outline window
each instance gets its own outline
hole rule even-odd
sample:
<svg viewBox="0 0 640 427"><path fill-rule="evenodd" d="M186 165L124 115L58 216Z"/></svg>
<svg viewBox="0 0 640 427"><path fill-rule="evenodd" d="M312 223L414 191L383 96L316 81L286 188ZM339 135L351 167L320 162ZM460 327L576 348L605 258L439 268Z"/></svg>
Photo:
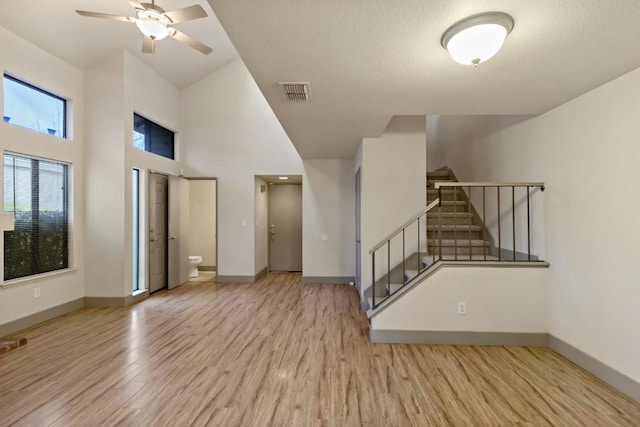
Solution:
<svg viewBox="0 0 640 427"><path fill-rule="evenodd" d="M133 245L132 249L133 283L132 289L134 292L140 289L140 238L139 240L140 232L140 171L137 169L132 169L132 239Z"/></svg>
<svg viewBox="0 0 640 427"><path fill-rule="evenodd" d="M4 231L4 281L52 271L68 268L68 165L46 160L42 160L5 153L4 158L4 212L14 212L15 220L14 231Z"/></svg>
<svg viewBox="0 0 640 427"><path fill-rule="evenodd" d="M137 114L134 114L133 143L134 147L145 151L157 154L170 159L174 159L174 132L167 129Z"/></svg>
<svg viewBox="0 0 640 427"><path fill-rule="evenodd" d="M66 100L27 83L5 74L3 79L4 95L4 104L3 121L59 137L66 138Z"/></svg>

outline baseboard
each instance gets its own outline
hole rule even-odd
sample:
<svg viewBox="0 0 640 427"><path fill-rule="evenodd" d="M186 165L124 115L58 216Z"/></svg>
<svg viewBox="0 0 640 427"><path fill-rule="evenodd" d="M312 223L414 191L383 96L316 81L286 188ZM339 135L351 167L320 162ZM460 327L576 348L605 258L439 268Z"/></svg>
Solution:
<svg viewBox="0 0 640 427"><path fill-rule="evenodd" d="M201 271L217 271L217 267L215 266L198 266L198 270Z"/></svg>
<svg viewBox="0 0 640 427"><path fill-rule="evenodd" d="M303 276L301 281L305 284L348 284L355 281L355 278L352 276Z"/></svg>
<svg viewBox="0 0 640 427"><path fill-rule="evenodd" d="M397 330L374 330L370 329L370 340L374 343L420 344L443 345L477 345L500 346L547 346L548 340L548 333L542 333L477 332L461 331L419 331Z"/></svg>
<svg viewBox="0 0 640 427"><path fill-rule="evenodd" d="M126 304L126 297L84 297L84 306L89 307L124 307Z"/></svg>
<svg viewBox="0 0 640 427"><path fill-rule="evenodd" d="M268 272L268 267L264 267L262 270L255 275L254 282L266 275Z"/></svg>
<svg viewBox="0 0 640 427"><path fill-rule="evenodd" d="M0 337L12 334L16 332L30 327L54 318L80 309L84 307L84 298L80 298L75 300L44 310L4 324L0 325Z"/></svg>
<svg viewBox="0 0 640 427"><path fill-rule="evenodd" d="M640 403L640 383L601 362L589 355L558 338L549 334L549 347L555 351L621 392Z"/></svg>
<svg viewBox="0 0 640 427"><path fill-rule="evenodd" d="M252 275L247 276L233 275L217 275L215 279L216 283L254 283L256 276Z"/></svg>

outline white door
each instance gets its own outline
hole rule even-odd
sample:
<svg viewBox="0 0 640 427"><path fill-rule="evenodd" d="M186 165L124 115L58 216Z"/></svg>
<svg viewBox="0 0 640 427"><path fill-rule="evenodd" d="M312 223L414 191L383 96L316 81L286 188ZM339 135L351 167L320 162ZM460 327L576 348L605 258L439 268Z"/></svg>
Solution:
<svg viewBox="0 0 640 427"><path fill-rule="evenodd" d="M302 271L302 184L287 184L285 185L271 185L269 192L269 231L270 235L269 252L269 270L274 271L292 271L297 272Z"/></svg>
<svg viewBox="0 0 640 427"><path fill-rule="evenodd" d="M149 289L150 293L163 289L167 287L167 270L168 214L168 177L154 173L150 173L149 178Z"/></svg>

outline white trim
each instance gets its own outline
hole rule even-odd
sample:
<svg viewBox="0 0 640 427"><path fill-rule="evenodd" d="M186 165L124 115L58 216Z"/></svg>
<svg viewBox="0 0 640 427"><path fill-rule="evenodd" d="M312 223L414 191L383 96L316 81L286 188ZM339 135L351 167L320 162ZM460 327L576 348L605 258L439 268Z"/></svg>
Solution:
<svg viewBox="0 0 640 427"><path fill-rule="evenodd" d="M6 288L28 283L30 282L42 280L55 276L73 273L78 270L74 268L67 268L39 274L32 275L11 280L5 281L0 284L0 288Z"/></svg>

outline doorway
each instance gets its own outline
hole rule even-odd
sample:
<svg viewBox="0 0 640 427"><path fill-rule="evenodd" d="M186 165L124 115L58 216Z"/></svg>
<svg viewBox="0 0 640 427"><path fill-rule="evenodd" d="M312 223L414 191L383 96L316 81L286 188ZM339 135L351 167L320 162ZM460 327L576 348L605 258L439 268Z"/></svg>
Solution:
<svg viewBox="0 0 640 427"><path fill-rule="evenodd" d="M189 277L189 281L209 281L214 279L218 268L217 233L217 217L218 195L216 178L188 178L189 195L188 212L189 223L188 228L188 256L201 256L201 262L198 266L198 277Z"/></svg>
<svg viewBox="0 0 640 427"><path fill-rule="evenodd" d="M151 293L168 288L168 264L167 260L168 248L168 177L164 175L151 172L149 175L149 292Z"/></svg>
<svg viewBox="0 0 640 427"><path fill-rule="evenodd" d="M301 183L290 184L277 184L269 185L269 207L268 211L269 221L269 271L274 272L302 272L302 187Z"/></svg>
<svg viewBox="0 0 640 427"><path fill-rule="evenodd" d="M359 294L361 291L361 224L361 169L358 169L355 178L355 187L356 207L355 211L356 243L356 265L355 284Z"/></svg>

